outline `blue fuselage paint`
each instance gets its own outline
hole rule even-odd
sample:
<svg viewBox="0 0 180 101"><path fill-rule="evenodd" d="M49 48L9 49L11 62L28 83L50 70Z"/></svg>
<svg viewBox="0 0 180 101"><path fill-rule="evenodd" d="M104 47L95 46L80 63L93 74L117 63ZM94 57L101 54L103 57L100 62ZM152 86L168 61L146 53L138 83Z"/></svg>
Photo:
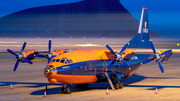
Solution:
<svg viewBox="0 0 180 101"><path fill-rule="evenodd" d="M103 81L100 78L103 73L105 72L108 65L113 60L111 59L107 60L98 60L86 61L70 64L57 67L56 66L57 74L70 75L95 75L98 79L98 81ZM127 68L121 63L116 62L108 71L109 72L119 72L123 74L125 76L127 75L134 70L140 66L142 62L146 60L151 55L147 54L143 55L142 54L140 55L134 55L132 59L128 61L127 62L131 69L130 71L128 68Z"/></svg>

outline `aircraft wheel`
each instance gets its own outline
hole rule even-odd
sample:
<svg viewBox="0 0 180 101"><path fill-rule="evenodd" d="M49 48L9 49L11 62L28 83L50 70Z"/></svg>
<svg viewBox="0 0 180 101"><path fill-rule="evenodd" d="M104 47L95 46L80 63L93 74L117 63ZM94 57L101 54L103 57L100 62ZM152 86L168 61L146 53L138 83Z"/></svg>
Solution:
<svg viewBox="0 0 180 101"><path fill-rule="evenodd" d="M122 89L123 87L123 82L119 82L119 88Z"/></svg>
<svg viewBox="0 0 180 101"><path fill-rule="evenodd" d="M119 82L116 82L114 85L115 89L119 89Z"/></svg>
<svg viewBox="0 0 180 101"><path fill-rule="evenodd" d="M68 94L72 93L70 91L70 87L66 87L66 93Z"/></svg>

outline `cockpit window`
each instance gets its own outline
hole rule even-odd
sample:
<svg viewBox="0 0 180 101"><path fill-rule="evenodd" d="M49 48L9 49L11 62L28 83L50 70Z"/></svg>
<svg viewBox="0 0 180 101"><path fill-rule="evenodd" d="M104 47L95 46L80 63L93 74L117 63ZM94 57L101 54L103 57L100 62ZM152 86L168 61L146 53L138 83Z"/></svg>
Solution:
<svg viewBox="0 0 180 101"><path fill-rule="evenodd" d="M63 58L61 59L52 59L51 62L58 62L62 63L69 64L73 63L71 59Z"/></svg>
<svg viewBox="0 0 180 101"><path fill-rule="evenodd" d="M71 64L72 62L73 64L72 60L69 60Z"/></svg>
<svg viewBox="0 0 180 101"><path fill-rule="evenodd" d="M57 59L56 62L59 62L60 60L61 59Z"/></svg>
<svg viewBox="0 0 180 101"><path fill-rule="evenodd" d="M57 69L53 68L53 72L56 72L56 70Z"/></svg>
<svg viewBox="0 0 180 101"><path fill-rule="evenodd" d="M53 59L52 62L55 62L55 59Z"/></svg>
<svg viewBox="0 0 180 101"><path fill-rule="evenodd" d="M73 51L76 51L76 49L66 49L64 50L65 54L67 52Z"/></svg>
<svg viewBox="0 0 180 101"><path fill-rule="evenodd" d="M61 59L61 61L59 62L64 63L65 59Z"/></svg>
<svg viewBox="0 0 180 101"><path fill-rule="evenodd" d="M51 64L49 67L53 68L53 66Z"/></svg>

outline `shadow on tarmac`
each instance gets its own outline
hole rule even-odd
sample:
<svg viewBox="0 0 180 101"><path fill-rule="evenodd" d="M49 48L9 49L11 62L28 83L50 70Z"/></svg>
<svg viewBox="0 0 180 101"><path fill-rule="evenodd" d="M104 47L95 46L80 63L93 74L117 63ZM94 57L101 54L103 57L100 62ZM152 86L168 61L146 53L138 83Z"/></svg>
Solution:
<svg viewBox="0 0 180 101"><path fill-rule="evenodd" d="M45 89L45 88L47 84L48 92L47 90L47 95L55 94L59 94L61 93L61 89L63 86L63 84L59 83L40 83L26 82L4 82L0 81L0 87L6 86L10 86L11 84L12 83L13 85L22 84L26 87L38 88L39 87L44 87L44 89L42 89L32 92L31 95L42 95ZM124 82L124 87L147 87L151 88L146 90L155 90L157 86L158 89L167 88L180 88L180 86L164 86L158 85L160 86L154 85L129 85L135 83L136 83L148 78L149 79L165 79L169 77L147 77L135 74L134 73L131 77L124 79L122 79L123 84ZM108 82L97 82L99 83L95 83L89 84L89 88L87 89L79 89L79 88L77 89L75 84L73 84L72 86L70 85L67 86L71 86L71 92L78 92L91 90L98 89L103 89L103 90L107 88L107 86L110 90L111 88ZM53 86L54 85L58 85L59 87L52 88L48 88L49 86Z"/></svg>

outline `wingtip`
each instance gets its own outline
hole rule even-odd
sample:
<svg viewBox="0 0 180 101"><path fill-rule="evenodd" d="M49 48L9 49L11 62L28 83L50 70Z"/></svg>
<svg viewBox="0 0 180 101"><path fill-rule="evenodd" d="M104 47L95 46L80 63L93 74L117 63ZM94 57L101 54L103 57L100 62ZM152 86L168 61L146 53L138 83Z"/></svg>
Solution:
<svg viewBox="0 0 180 101"><path fill-rule="evenodd" d="M34 65L34 64L35 63L31 64Z"/></svg>
<svg viewBox="0 0 180 101"><path fill-rule="evenodd" d="M151 40L152 39L148 40L151 41Z"/></svg>
<svg viewBox="0 0 180 101"><path fill-rule="evenodd" d="M128 69L131 70L131 68Z"/></svg>
<svg viewBox="0 0 180 101"><path fill-rule="evenodd" d="M13 72L15 72L14 70Z"/></svg>
<svg viewBox="0 0 180 101"><path fill-rule="evenodd" d="M106 43L105 46L107 45Z"/></svg>
<svg viewBox="0 0 180 101"><path fill-rule="evenodd" d="M163 72L162 74L164 74Z"/></svg>
<svg viewBox="0 0 180 101"><path fill-rule="evenodd" d="M128 45L130 44L129 42Z"/></svg>
<svg viewBox="0 0 180 101"><path fill-rule="evenodd" d="M107 68L106 71L108 70Z"/></svg>
<svg viewBox="0 0 180 101"><path fill-rule="evenodd" d="M24 42L27 43L27 41Z"/></svg>
<svg viewBox="0 0 180 101"><path fill-rule="evenodd" d="M49 40L51 40L50 38Z"/></svg>

